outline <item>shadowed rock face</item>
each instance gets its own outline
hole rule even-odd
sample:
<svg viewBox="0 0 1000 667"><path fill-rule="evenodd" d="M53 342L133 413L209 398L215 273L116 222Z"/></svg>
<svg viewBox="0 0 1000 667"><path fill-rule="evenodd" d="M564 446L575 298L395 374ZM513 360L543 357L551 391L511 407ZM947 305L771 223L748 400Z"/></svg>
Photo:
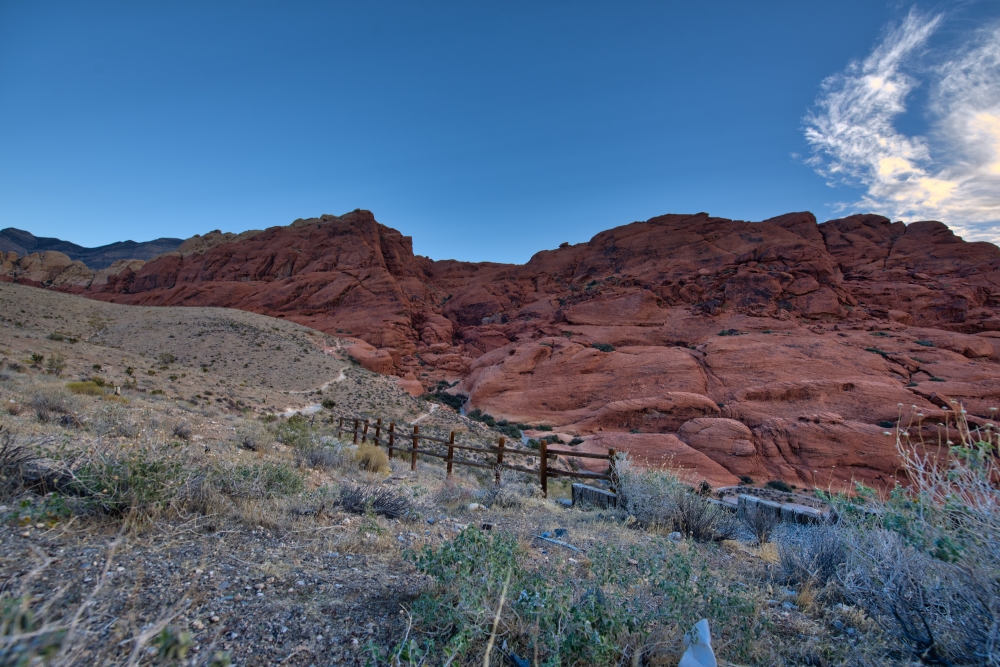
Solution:
<svg viewBox="0 0 1000 667"><path fill-rule="evenodd" d="M307 220L247 235L213 238L188 252L167 253L142 265L126 266L86 285L35 269L34 282L118 303L233 307L285 318L329 333L361 339L354 356L366 367L429 387L442 380L462 382L454 390L470 396L468 406L516 422L549 425L587 440L583 447L615 446L649 461L691 466L718 484L742 475L822 486L844 487L853 479L875 484L890 484L897 467L894 441L880 424L920 413L935 424L949 418L951 399L962 401L974 420L990 420L1000 398L1000 249L989 243L965 243L940 222L895 223L876 215L859 215L818 224L811 213L794 213L755 223L692 215L667 215L602 232L586 243L539 252L525 265L435 261L412 255L412 241L362 211Z"/></svg>

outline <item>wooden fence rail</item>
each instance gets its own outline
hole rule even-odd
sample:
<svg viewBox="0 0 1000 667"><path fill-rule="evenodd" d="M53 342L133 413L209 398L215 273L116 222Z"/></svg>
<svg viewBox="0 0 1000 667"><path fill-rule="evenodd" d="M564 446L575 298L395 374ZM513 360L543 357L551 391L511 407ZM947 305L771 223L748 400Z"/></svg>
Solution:
<svg viewBox="0 0 1000 667"><path fill-rule="evenodd" d="M549 443L542 439L539 451L507 446L506 437L499 437L497 446L473 446L456 444L454 430L445 438L421 434L417 425L413 426L412 434L397 432L395 424L390 422L383 437L383 423L381 417L373 424L368 420L342 418L339 419L337 438L341 438L344 432L353 433L353 444L366 444L369 440L377 446L385 446L390 460L397 451L403 455L409 452L411 470L416 470L418 454L446 460L448 477L452 474L454 465L496 470L496 481L499 482L501 468L538 476L543 496L547 496L548 479L552 477L562 477L608 481L613 486L617 451L609 448L607 454L601 454L549 448ZM560 456L604 460L609 461L609 473L600 473L559 470L549 467L549 459L556 459ZM504 462L505 455L539 457L539 470ZM494 463L486 463L455 457L455 450L476 452L496 457ZM420 441L447 445L447 453L420 448ZM397 433L410 442L401 446L396 439ZM373 427L375 433L369 434Z"/></svg>

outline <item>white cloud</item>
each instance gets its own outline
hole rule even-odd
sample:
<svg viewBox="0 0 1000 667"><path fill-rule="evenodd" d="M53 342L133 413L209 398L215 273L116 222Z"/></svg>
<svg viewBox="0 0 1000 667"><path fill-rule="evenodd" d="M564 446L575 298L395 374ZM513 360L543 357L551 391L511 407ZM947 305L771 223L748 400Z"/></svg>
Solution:
<svg viewBox="0 0 1000 667"><path fill-rule="evenodd" d="M967 240L1000 241L1000 24L975 31L958 51L943 55L927 48L928 40L944 19L943 15L923 15L913 10L862 62L849 65L844 72L825 79L815 108L806 118L806 137L815 152L808 162L833 184L842 183L863 187L867 192L859 201L843 206L854 210L875 212L907 220L934 219L944 221ZM928 87L929 130L925 136L907 136L896 129L893 121L907 110L906 98L921 82ZM920 79L906 71L923 54L935 64L922 70Z"/></svg>

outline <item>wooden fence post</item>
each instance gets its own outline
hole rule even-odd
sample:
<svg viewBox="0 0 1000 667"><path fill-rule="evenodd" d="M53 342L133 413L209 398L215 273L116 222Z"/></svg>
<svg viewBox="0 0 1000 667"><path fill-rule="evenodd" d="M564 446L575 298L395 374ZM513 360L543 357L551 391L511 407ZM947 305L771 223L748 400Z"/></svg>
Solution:
<svg viewBox="0 0 1000 667"><path fill-rule="evenodd" d="M393 455L394 441L394 422L390 422L388 430L388 457L391 461Z"/></svg>
<svg viewBox="0 0 1000 667"><path fill-rule="evenodd" d="M455 436L455 432L451 430L450 434L448 450L447 467L447 476L451 477L453 468L454 448Z"/></svg>
<svg viewBox="0 0 1000 667"><path fill-rule="evenodd" d="M380 435L382 423L382 419L378 418L376 422L375 428L375 432L374 441L377 447L380 445Z"/></svg>
<svg viewBox="0 0 1000 667"><path fill-rule="evenodd" d="M411 459L411 471L416 471L417 456L417 452L419 436L419 427L416 425L414 425L413 430L412 442Z"/></svg>
<svg viewBox="0 0 1000 667"><path fill-rule="evenodd" d="M337 437L339 440L342 434L344 418L342 416L340 419L339 417L338 428L338 432Z"/></svg>
<svg viewBox="0 0 1000 667"><path fill-rule="evenodd" d="M363 445L366 442L368 430L369 430L369 421L370 420L366 419L363 426L363 431L361 441Z"/></svg>
<svg viewBox="0 0 1000 667"><path fill-rule="evenodd" d="M543 497L547 498L547 441L543 439L540 444L540 480Z"/></svg>
<svg viewBox="0 0 1000 667"><path fill-rule="evenodd" d="M496 464L496 483L499 484L501 479L501 469L503 462L505 443L505 437L500 437L499 440Z"/></svg>
<svg viewBox="0 0 1000 667"><path fill-rule="evenodd" d="M353 445L358 445L359 433L360 428L359 425L360 423L358 419L354 419L354 428Z"/></svg>
<svg viewBox="0 0 1000 667"><path fill-rule="evenodd" d="M617 477L616 463L617 451L613 448L608 448L609 464L609 486L611 491L616 491L616 485L615 481Z"/></svg>

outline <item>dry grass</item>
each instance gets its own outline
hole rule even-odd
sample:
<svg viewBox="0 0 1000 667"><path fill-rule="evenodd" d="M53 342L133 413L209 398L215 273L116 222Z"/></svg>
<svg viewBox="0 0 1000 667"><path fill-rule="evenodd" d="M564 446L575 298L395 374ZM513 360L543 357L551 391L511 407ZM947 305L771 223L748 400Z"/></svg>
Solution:
<svg viewBox="0 0 1000 667"><path fill-rule="evenodd" d="M389 461L388 456L386 451L369 443L366 443L359 446L354 455L354 459L360 467L364 470L375 473L386 473L390 471Z"/></svg>

